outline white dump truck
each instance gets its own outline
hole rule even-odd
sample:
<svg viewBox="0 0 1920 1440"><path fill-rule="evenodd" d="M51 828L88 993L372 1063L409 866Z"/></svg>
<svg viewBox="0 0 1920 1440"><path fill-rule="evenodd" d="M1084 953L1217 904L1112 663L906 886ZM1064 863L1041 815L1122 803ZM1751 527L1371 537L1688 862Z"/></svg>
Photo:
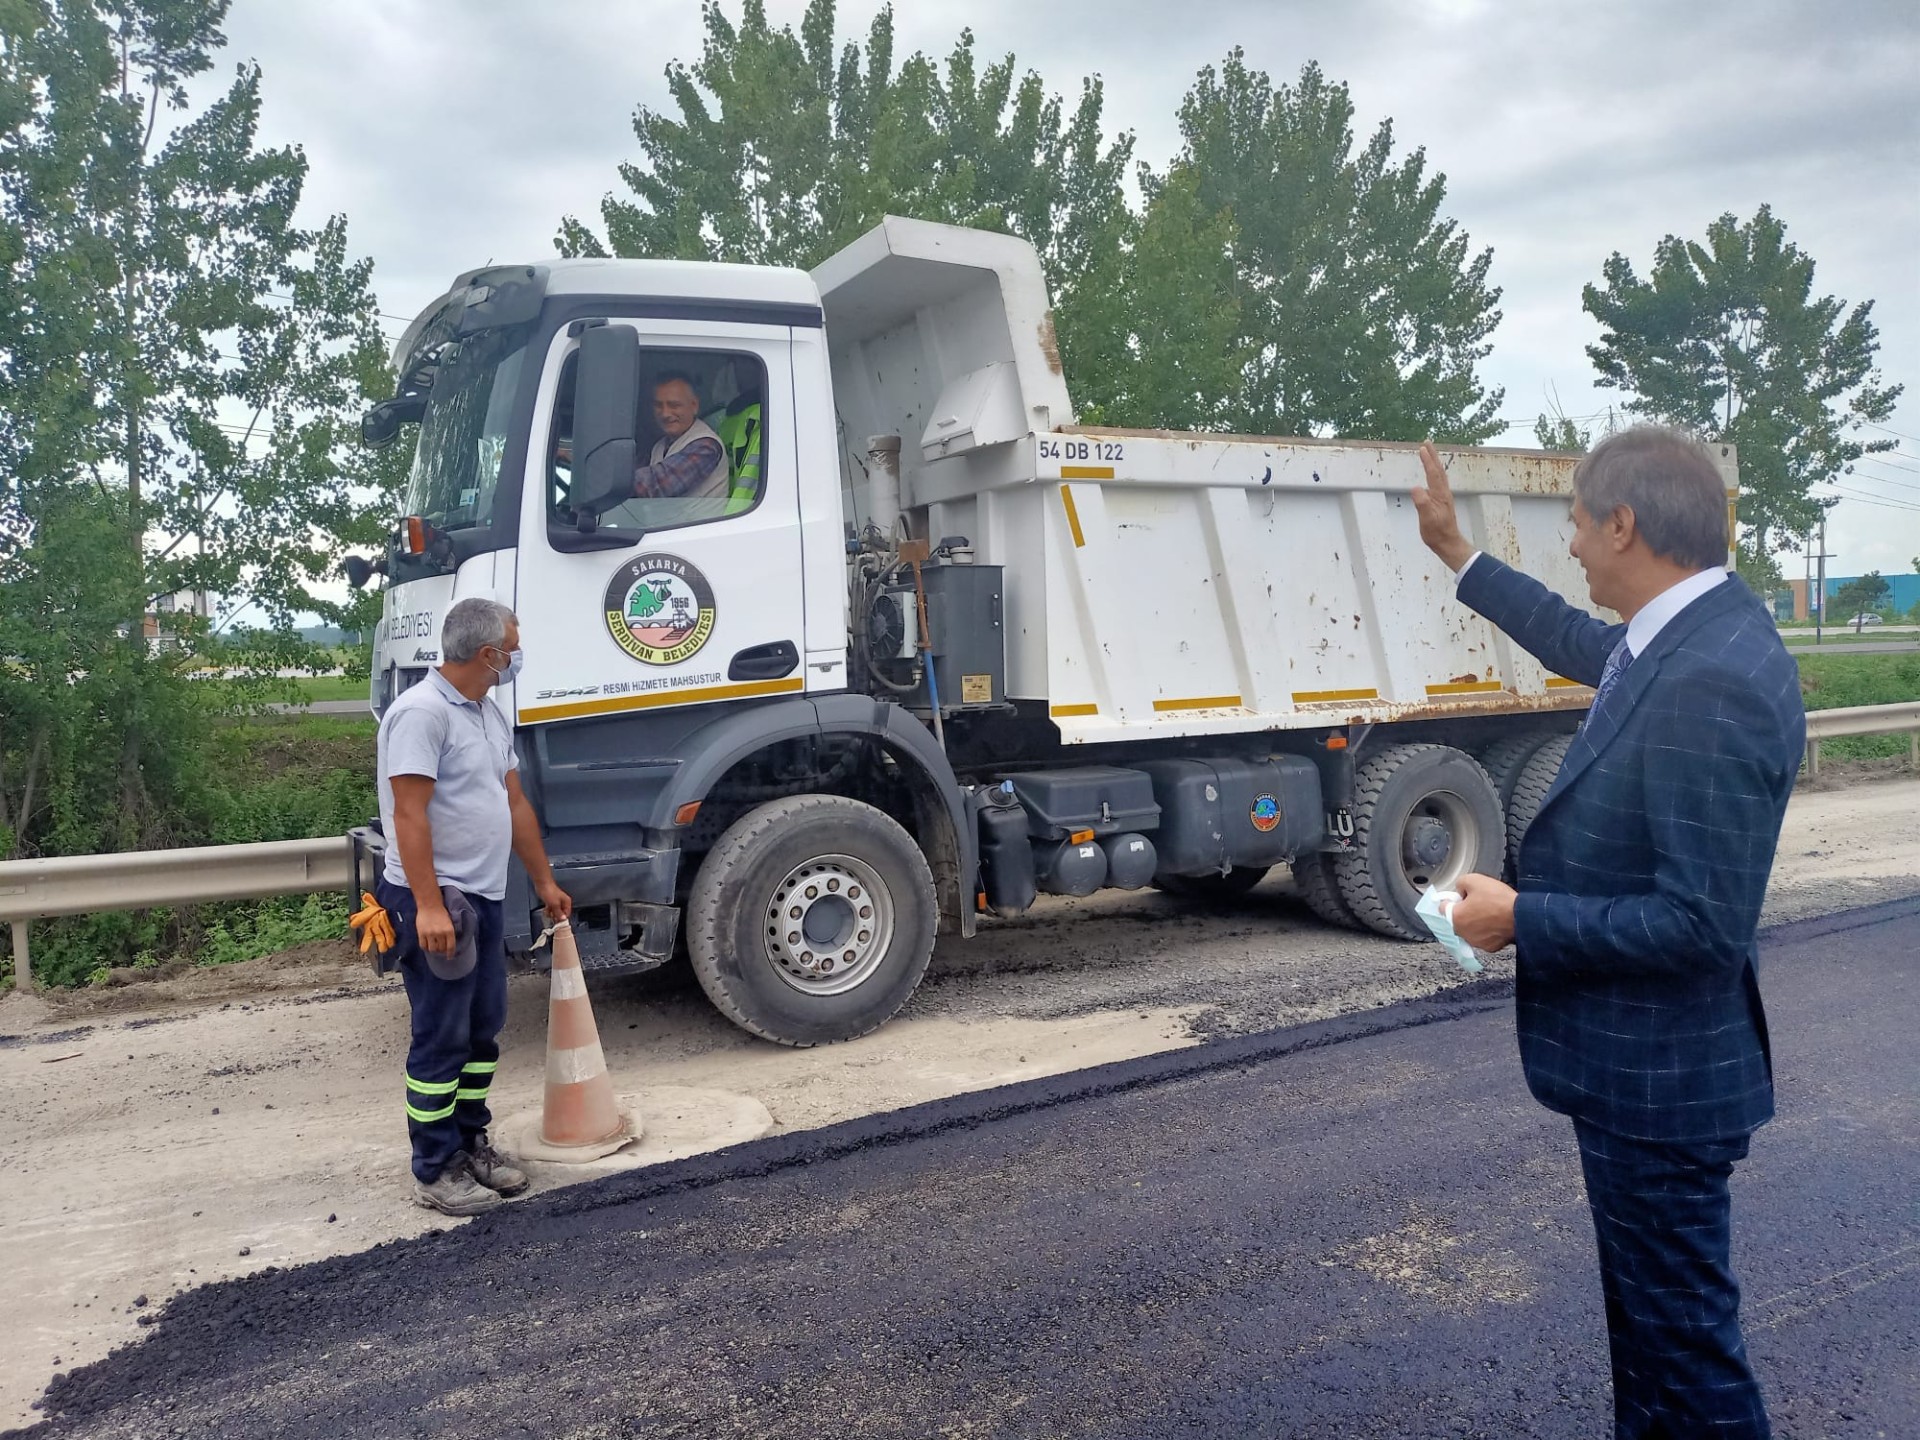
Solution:
<svg viewBox="0 0 1920 1440"><path fill-rule="evenodd" d="M1004 235L891 218L812 271L666 261L574 260L471 271L410 325L395 354L400 392L365 417L372 444L417 424L416 457L390 551L349 568L387 579L371 689L376 712L438 662L440 619L456 599L496 597L520 616L526 667L497 697L516 729L518 757L591 973L641 971L685 948L712 1002L751 1033L794 1045L851 1037L885 1022L921 982L938 932L964 935L1050 895L1153 885L1198 903L1244 891L1281 864L1325 920L1418 938L1417 896L1470 870L1500 872L1590 698L1452 600L1452 578L1420 543L1409 493L1421 474L1411 445L1077 427L1039 264L1029 244ZM1466 525L1479 545L1577 598L1585 588L1569 554L1570 456L1464 447L1444 453ZM691 436L720 439L722 459L690 494L635 495L635 469ZM506 910L510 947L525 950L541 926L529 886L517 873ZM656 424L655 395L685 385L704 418L675 438ZM364 865L382 842L357 832Z"/></svg>

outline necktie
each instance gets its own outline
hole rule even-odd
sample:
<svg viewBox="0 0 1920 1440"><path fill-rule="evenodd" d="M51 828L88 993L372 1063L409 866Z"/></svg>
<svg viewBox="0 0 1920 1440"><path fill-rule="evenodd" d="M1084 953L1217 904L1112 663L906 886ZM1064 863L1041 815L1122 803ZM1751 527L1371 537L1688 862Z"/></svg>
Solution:
<svg viewBox="0 0 1920 1440"><path fill-rule="evenodd" d="M1591 708L1596 712L1617 684L1634 657L1624 635L1608 656Z"/></svg>

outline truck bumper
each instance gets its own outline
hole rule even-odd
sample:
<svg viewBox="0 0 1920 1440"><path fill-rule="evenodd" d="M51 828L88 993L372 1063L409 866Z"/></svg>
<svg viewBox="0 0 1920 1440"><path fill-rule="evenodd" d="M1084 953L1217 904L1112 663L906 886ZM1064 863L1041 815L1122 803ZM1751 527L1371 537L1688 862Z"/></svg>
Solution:
<svg viewBox="0 0 1920 1440"><path fill-rule="evenodd" d="M644 849L601 854L553 855L551 861L556 883L571 897L575 908L573 930L584 969L607 975L635 973L657 967L671 958L677 939L680 915L674 899L681 853L676 849ZM523 868L515 861L510 868L507 897L506 942L509 953L527 955L539 927L534 915L538 904ZM361 891L371 891L383 868L386 840L376 827L368 826L351 829L352 874L349 898L357 910ZM547 951L531 951L535 963L546 969Z"/></svg>

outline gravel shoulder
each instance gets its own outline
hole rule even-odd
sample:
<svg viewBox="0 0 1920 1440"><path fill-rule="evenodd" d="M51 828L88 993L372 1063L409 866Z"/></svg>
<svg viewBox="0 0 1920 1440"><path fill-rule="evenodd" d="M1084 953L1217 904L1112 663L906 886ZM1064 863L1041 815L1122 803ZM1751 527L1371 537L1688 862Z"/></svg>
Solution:
<svg viewBox="0 0 1920 1440"><path fill-rule="evenodd" d="M395 981L374 979L343 942L156 981L57 997L0 996L0 1078L8 1163L0 1173L1 1248L16 1316L0 1381L0 1427L31 1420L30 1403L52 1377L133 1338L168 1296L221 1278L348 1253L429 1230L438 1219L410 1205L398 1081L407 1035L405 998ZM1468 981L1440 949L1329 930L1309 916L1282 871L1239 904L1210 910L1150 892L1045 902L1020 921L996 923L972 942L942 942L927 982L901 1017L862 1041L799 1052L754 1041L715 1015L686 974L672 970L598 987L595 1007L616 1088L632 1099L649 1133L640 1151L581 1168L535 1167L539 1188L1008 1083L1437 994ZM1765 917L1772 924L1920 893L1920 782L1891 766L1828 777L1794 797ZM496 1102L503 1132L538 1111L545 1021L544 980L529 974L514 979ZM1489 974L1510 976L1511 957L1494 957Z"/></svg>

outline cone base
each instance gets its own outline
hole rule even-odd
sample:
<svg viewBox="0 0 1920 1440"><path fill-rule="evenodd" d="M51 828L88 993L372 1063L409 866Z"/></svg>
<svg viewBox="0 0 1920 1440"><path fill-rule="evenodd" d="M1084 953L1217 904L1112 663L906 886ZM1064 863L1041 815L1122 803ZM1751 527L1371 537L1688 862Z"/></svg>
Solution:
<svg viewBox="0 0 1920 1440"><path fill-rule="evenodd" d="M512 1153L518 1157L546 1163L581 1164L601 1159L637 1142L641 1137L641 1127L632 1112L621 1112L617 1129L605 1139L581 1144L559 1145L550 1143L543 1138L541 1121L537 1118L527 1125L512 1147Z"/></svg>

